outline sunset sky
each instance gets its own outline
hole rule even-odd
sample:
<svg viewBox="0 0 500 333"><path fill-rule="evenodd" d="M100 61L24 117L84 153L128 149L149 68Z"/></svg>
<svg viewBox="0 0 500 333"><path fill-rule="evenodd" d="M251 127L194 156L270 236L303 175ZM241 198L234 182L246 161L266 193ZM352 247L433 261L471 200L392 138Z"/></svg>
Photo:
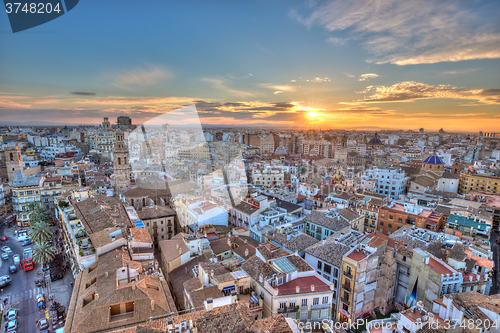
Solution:
<svg viewBox="0 0 500 333"><path fill-rule="evenodd" d="M114 122L119 115L131 116L134 124L140 124L157 115L182 106L196 104L202 124L291 128L328 128L374 130L385 129L416 129L477 132L500 130L500 0L346 1L177 1L83 0L70 12L55 20L29 30L13 34L6 13L0 14L0 124L19 125L55 125L98 124L104 115Z"/></svg>

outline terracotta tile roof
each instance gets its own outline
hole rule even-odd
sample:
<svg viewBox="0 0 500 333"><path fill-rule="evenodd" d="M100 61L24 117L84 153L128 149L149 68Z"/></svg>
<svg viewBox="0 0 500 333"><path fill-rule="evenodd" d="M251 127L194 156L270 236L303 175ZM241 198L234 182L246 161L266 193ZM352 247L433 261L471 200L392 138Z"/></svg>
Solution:
<svg viewBox="0 0 500 333"><path fill-rule="evenodd" d="M348 252L351 248L348 246L335 242L335 239L331 236L325 239L325 243L321 242L307 248L305 252L321 260L331 264L337 267L341 267L342 257L343 259L344 254Z"/></svg>
<svg viewBox="0 0 500 333"><path fill-rule="evenodd" d="M96 248L98 248L105 245L109 244L114 240L108 235L111 233L118 230L122 230L120 231L122 232L114 236L115 240L120 239L126 237L126 233L125 228L121 228L114 227L110 228L107 228L90 234L89 237L91 241L93 246Z"/></svg>
<svg viewBox="0 0 500 333"><path fill-rule="evenodd" d="M184 308L184 283L189 280L195 277L192 271L195 266L199 264L200 261L209 261L206 257L202 255L194 258L188 262L172 271L168 273L168 280L171 287L172 292L179 304L182 310Z"/></svg>
<svg viewBox="0 0 500 333"><path fill-rule="evenodd" d="M296 252L303 251L307 248L319 242L319 240L304 233L300 232L296 235L291 235L290 239L287 240L287 235L276 231L273 233L269 233L265 236L291 251Z"/></svg>
<svg viewBox="0 0 500 333"><path fill-rule="evenodd" d="M152 207L145 207L137 212L140 219L142 220L146 220L159 218L173 216L175 215L175 212L170 208L167 206L155 205L151 208Z"/></svg>
<svg viewBox="0 0 500 333"><path fill-rule="evenodd" d="M150 276L142 275L141 264L130 259L130 255L123 248L105 254L98 257L98 261L78 274L76 278L65 326L65 332L90 332L100 329L109 329L148 320L148 318L177 310L167 284L156 276ZM129 318L118 321L110 321L110 305L126 302L133 302L134 306L133 315ZM139 281L117 286L116 273L118 269L128 266L132 269L136 269L139 273ZM152 300L154 305L152 308Z"/></svg>
<svg viewBox="0 0 500 333"><path fill-rule="evenodd" d="M271 243L264 243L260 245L259 245L256 250L262 255L265 260L269 260L274 259L281 257L290 255L291 253Z"/></svg>
<svg viewBox="0 0 500 333"><path fill-rule="evenodd" d="M77 202L72 202L73 207L75 207L75 212L80 219L88 234L100 231L107 228L111 228L117 225L120 227L133 226L128 216L122 203L117 198L100 195Z"/></svg>
<svg viewBox="0 0 500 333"><path fill-rule="evenodd" d="M312 211L311 214L307 215L304 219L305 222L310 222L316 224L334 231L338 231L346 227L350 226L349 222L343 218L339 216L334 218L335 217L327 217L326 212L318 211Z"/></svg>
<svg viewBox="0 0 500 333"><path fill-rule="evenodd" d="M170 317L174 326L186 320L188 324L191 320L194 327L198 328L198 332L209 333L236 332L240 333L251 332L258 332L287 333L292 332L286 321L282 315L278 315L260 320L255 320L255 316L249 309L247 303L241 302L213 308L210 312L204 309L198 311ZM168 318L161 318L142 325L146 327L166 331L168 331Z"/></svg>
<svg viewBox="0 0 500 333"><path fill-rule="evenodd" d="M145 228L131 228L129 229L132 236L133 241L139 242L150 243L152 244L152 240L149 231Z"/></svg>
<svg viewBox="0 0 500 333"><path fill-rule="evenodd" d="M274 288L278 291L278 296L289 295L297 294L296 287L299 287L299 294L314 293L328 291L330 291L330 286L325 283L315 276L310 276L304 277L297 278ZM311 290L311 285L314 285L314 291Z"/></svg>
<svg viewBox="0 0 500 333"><path fill-rule="evenodd" d="M231 248L229 244L228 245L228 240L231 241L229 237L223 237L225 238L221 238L214 240L210 241L210 247L215 256L226 252L231 250Z"/></svg>
<svg viewBox="0 0 500 333"><path fill-rule="evenodd" d="M479 307L484 308L497 314L500 314L500 294L486 296L476 291L471 291L462 293L448 294L444 296L452 299L454 305L459 309L461 308L468 309L470 313L464 312L464 316L468 319L472 319L479 322L479 319L483 324L488 318Z"/></svg>
<svg viewBox="0 0 500 333"><path fill-rule="evenodd" d="M177 239L163 240L158 242L161 251L161 255L166 262L170 262L185 253L189 252L189 249L186 244L183 238L179 238L181 239Z"/></svg>
<svg viewBox="0 0 500 333"><path fill-rule="evenodd" d="M248 260L242 264L241 269L254 279L254 280L259 281L259 276L262 274L264 281L278 272L269 264L264 262L260 259L256 257L253 257Z"/></svg>
<svg viewBox="0 0 500 333"><path fill-rule="evenodd" d="M223 295L217 286L211 286L209 287L203 287L199 289L194 290L190 292L190 295L193 307L197 308L198 307L204 306L204 301L209 298L215 299L218 298L222 297Z"/></svg>

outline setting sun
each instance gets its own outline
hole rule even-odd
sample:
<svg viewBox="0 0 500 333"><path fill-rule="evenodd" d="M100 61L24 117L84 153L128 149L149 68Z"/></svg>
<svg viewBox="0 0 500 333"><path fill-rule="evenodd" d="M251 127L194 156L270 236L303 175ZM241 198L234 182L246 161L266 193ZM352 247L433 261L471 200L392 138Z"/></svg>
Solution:
<svg viewBox="0 0 500 333"><path fill-rule="evenodd" d="M317 118L321 116L321 114L315 111L312 111L308 112L308 117L311 118Z"/></svg>

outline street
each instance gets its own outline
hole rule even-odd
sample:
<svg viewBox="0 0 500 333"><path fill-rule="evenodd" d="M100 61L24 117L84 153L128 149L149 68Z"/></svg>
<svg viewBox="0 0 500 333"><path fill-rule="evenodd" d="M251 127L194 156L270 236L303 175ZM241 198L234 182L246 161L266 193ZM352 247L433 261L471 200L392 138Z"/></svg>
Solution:
<svg viewBox="0 0 500 333"><path fill-rule="evenodd" d="M9 266L14 264L12 257L15 254L19 254L22 263L23 258L23 250L27 248L33 248L35 244L33 244L23 247L21 242L14 236L12 227L7 227L2 223L0 223L0 235L4 235L8 237L7 241L0 242L1 247L6 246L10 247L12 251L9 260L0 260L0 276L6 275L11 277L11 284L5 287L1 293L1 300L7 298L7 310L14 309L18 309L19 313L17 333L27 333L40 331L35 327L35 321L44 317L45 313L37 309L36 298L38 294L44 294L46 303L47 310L52 303L48 301L49 290L57 296L53 298L67 308L72 291L71 282L73 282L73 277L68 271L62 280L52 282L51 286L45 288L37 287L34 281L43 279L39 264L34 264L34 269L26 272L18 264L16 273L9 273ZM2 325L5 326L5 321L2 321Z"/></svg>

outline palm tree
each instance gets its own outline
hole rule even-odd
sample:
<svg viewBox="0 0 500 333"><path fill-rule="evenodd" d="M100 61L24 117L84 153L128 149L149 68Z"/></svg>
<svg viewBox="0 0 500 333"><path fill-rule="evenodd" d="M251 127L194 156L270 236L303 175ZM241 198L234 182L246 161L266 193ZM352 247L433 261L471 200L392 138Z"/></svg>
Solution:
<svg viewBox="0 0 500 333"><path fill-rule="evenodd" d="M49 264L54 258L56 253L56 251L54 247L47 242L46 241L41 243L36 244L34 248L33 249L33 256L32 258L35 263L39 263L43 265Z"/></svg>
<svg viewBox="0 0 500 333"><path fill-rule="evenodd" d="M48 242L52 237L53 236L53 232L50 228L50 224L43 222L39 222L32 224L30 229L28 232L28 236L30 240L35 242L39 244L44 242Z"/></svg>
<svg viewBox="0 0 500 333"><path fill-rule="evenodd" d="M47 223L51 220L51 216L49 211L43 206L40 203L36 202L32 202L28 204L28 208L31 212L30 217L30 224L33 224L38 222L42 222Z"/></svg>

